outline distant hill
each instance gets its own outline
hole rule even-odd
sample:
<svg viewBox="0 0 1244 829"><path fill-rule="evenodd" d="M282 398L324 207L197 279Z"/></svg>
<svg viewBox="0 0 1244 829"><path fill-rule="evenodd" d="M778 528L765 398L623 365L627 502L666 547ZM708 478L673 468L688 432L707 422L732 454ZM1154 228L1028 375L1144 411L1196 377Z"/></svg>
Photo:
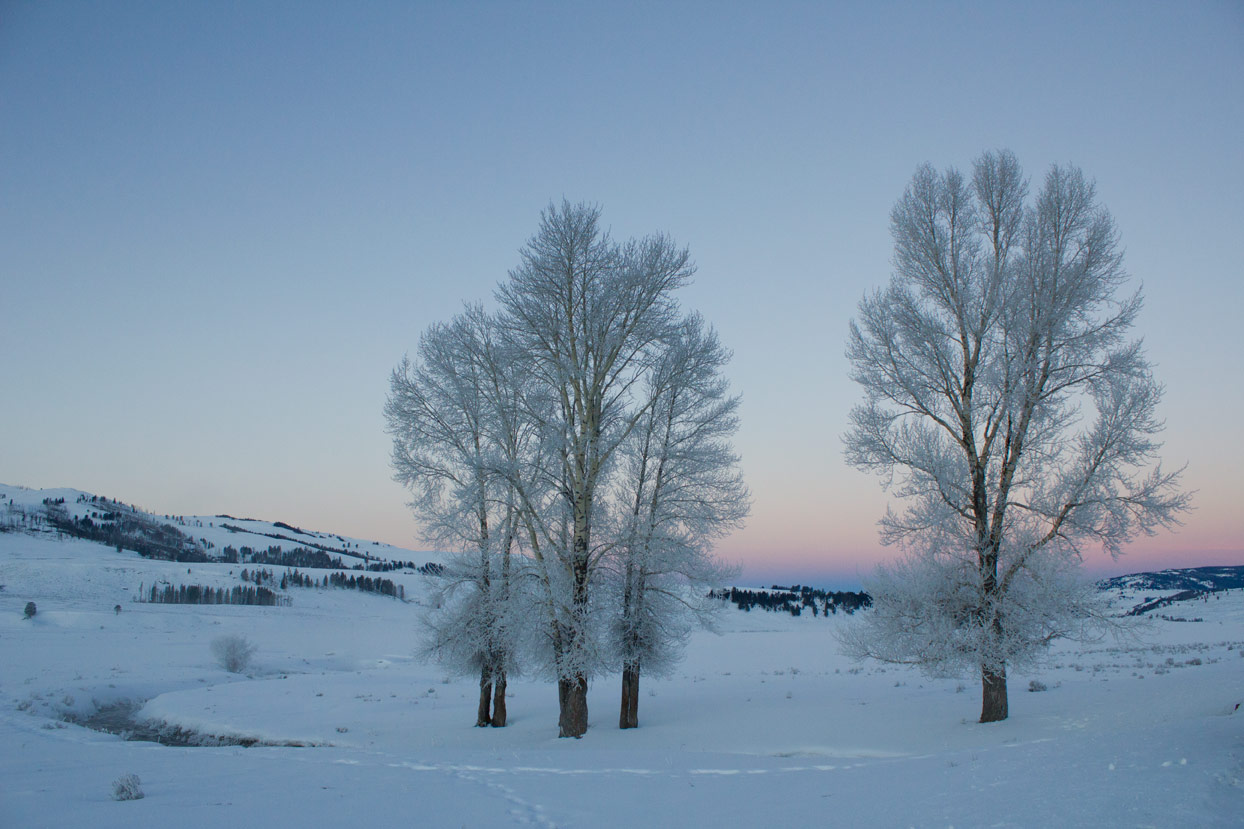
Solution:
<svg viewBox="0 0 1244 829"><path fill-rule="evenodd" d="M408 569L433 572L440 568L440 554L414 551L374 541L303 529L287 523L221 515L179 516L154 514L119 500L74 489L37 489L0 484L0 531L52 532L87 539L156 559L179 561L220 561L292 567L377 571ZM1220 591L1244 588L1244 565L1188 568L1136 573L1098 581L1099 590L1116 592L1124 604L1139 599L1126 613L1136 615ZM712 595L745 611L755 608L782 613L828 616L870 607L872 598L863 592L826 591L804 585L776 586L769 588L725 588Z"/></svg>
<svg viewBox="0 0 1244 829"><path fill-rule="evenodd" d="M0 530L56 533L89 540L154 559L188 562L219 561L293 567L378 571L439 568L438 554L416 552L379 542L305 530L278 520L273 522L222 515L198 516L159 515L113 498L67 488L36 490L20 486L0 484Z"/></svg>
<svg viewBox="0 0 1244 829"><path fill-rule="evenodd" d="M1128 591L1214 591L1227 589L1244 588L1244 566L1214 566L1182 569L1169 569L1156 572L1145 572L1120 576L1098 582L1098 586L1103 590L1116 589Z"/></svg>
<svg viewBox="0 0 1244 829"><path fill-rule="evenodd" d="M1116 592L1119 598L1125 603L1138 597L1142 600L1132 605L1125 615L1140 616L1177 603L1208 599L1211 595L1225 591L1244 588L1244 566L1212 566L1195 568L1173 569L1124 575L1098 582L1099 590Z"/></svg>
<svg viewBox="0 0 1244 829"><path fill-rule="evenodd" d="M1226 590L1244 588L1244 566L1212 566L1130 574L1096 582L1098 589L1104 592L1114 592L1125 608L1129 600L1141 599L1125 611L1125 615L1141 615L1175 603L1205 598L1209 594ZM749 611L753 608L799 616L806 611L827 617L842 612L849 614L872 605L871 597L865 592L826 591L803 585L789 587L774 585L770 588L728 588L712 591L711 596L733 604L740 610Z"/></svg>

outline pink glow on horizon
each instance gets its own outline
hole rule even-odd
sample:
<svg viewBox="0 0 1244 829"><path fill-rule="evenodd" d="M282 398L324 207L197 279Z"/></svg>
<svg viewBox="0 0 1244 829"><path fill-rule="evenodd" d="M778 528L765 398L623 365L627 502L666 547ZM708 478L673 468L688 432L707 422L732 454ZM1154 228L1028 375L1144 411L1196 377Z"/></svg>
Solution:
<svg viewBox="0 0 1244 829"><path fill-rule="evenodd" d="M874 524L863 521L840 525L833 534L799 533L795 525L764 519L718 543L715 551L723 560L742 565L741 581L750 584L793 582L807 583L856 584L880 563L899 556L899 549L880 546ZM1244 565L1244 536L1239 519L1199 520L1194 512L1187 525L1174 532L1161 532L1152 537L1143 537L1126 546L1117 560L1098 550L1086 552L1083 563L1085 574L1094 579L1135 572L1223 565Z"/></svg>

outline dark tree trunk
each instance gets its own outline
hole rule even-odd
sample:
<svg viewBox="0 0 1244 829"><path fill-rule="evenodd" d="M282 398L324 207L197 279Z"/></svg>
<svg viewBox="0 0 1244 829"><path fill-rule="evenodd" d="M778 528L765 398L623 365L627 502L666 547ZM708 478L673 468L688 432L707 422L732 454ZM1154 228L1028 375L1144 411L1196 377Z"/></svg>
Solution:
<svg viewBox="0 0 1244 829"><path fill-rule="evenodd" d="M1002 721L1008 717L1008 704L1005 663L995 671L982 664L981 670L982 684L982 706L980 722L985 723ZM980 558L982 581L982 591L985 597L992 600L1000 597L997 578L998 568L998 539L984 546ZM991 629L994 642L999 644L1004 638L1004 629L1001 618L995 609L992 616ZM981 521L978 525L983 528L988 525Z"/></svg>
<svg viewBox="0 0 1244 829"><path fill-rule="evenodd" d="M994 672L982 667L982 710L980 719L981 723L995 722L1005 720L1008 716L1008 698L1005 666Z"/></svg>
<svg viewBox="0 0 1244 829"><path fill-rule="evenodd" d="M490 709L492 694L492 669L486 665L481 668L480 681L480 693L476 726L481 727L489 726L491 722Z"/></svg>
<svg viewBox="0 0 1244 829"><path fill-rule="evenodd" d="M492 727L505 727L507 719L507 711L505 698L507 679L505 671L501 669L495 672L494 687L493 710L491 722Z"/></svg>
<svg viewBox="0 0 1244 829"><path fill-rule="evenodd" d="M574 625L565 628L561 640L566 648L565 653L572 658L581 657L585 651L584 632L587 628L588 586L589 567L588 542L590 532L587 518L590 514L591 499L590 495L585 498L577 498L575 502L575 526L572 563ZM576 670L571 677L559 677L559 737L581 738L588 729L587 679L582 670Z"/></svg>
<svg viewBox="0 0 1244 829"><path fill-rule="evenodd" d="M637 712L638 704L640 668L638 662L628 662L624 665L622 678L621 708L619 725L620 729L635 728L638 724Z"/></svg>
<svg viewBox="0 0 1244 829"><path fill-rule="evenodd" d="M559 737L568 737L581 738L588 728L587 681L582 673L570 678L560 678L558 682L560 710L559 723Z"/></svg>

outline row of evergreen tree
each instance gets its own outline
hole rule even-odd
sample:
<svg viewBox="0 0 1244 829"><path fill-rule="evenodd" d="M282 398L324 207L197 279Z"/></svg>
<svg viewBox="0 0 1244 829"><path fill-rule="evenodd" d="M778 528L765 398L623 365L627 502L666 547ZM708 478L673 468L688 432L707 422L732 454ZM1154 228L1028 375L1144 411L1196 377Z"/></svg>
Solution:
<svg viewBox="0 0 1244 829"><path fill-rule="evenodd" d="M852 614L857 610L871 606L872 600L868 593L847 591L827 591L800 585L788 587L774 585L770 590L753 590L734 588L714 590L709 593L710 597L732 602L741 610L749 611L754 607L759 607L767 611L785 612L797 617L807 610L814 616L820 615L827 616L841 612Z"/></svg>
<svg viewBox="0 0 1244 829"><path fill-rule="evenodd" d="M227 545L222 551L222 559L228 563L252 562L258 564L265 564L280 567L295 567L329 569L346 569L340 558L333 557L322 550L304 547L299 547L287 550L277 545L271 545L264 550L258 550L244 545L237 549Z"/></svg>
<svg viewBox="0 0 1244 829"><path fill-rule="evenodd" d="M272 570L257 568L253 570L243 569L240 575L243 581L263 586L276 587L283 591L292 587L309 588L340 588L357 590L401 599L405 599L404 586L396 584L392 580L349 574L345 572L334 572L318 578L295 569L284 572L278 582Z"/></svg>
<svg viewBox="0 0 1244 829"><path fill-rule="evenodd" d="M168 604L210 605L287 606L292 605L292 600L267 587L236 585L230 589L199 585L182 585L175 586L167 583L162 586L154 583L148 592L141 589L139 594L144 602Z"/></svg>
<svg viewBox="0 0 1244 829"><path fill-rule="evenodd" d="M425 568L433 564L431 563L416 566L413 561L372 561L365 566L365 570L371 572L387 572L404 569L417 570L420 572L426 572Z"/></svg>
<svg viewBox="0 0 1244 829"><path fill-rule="evenodd" d="M333 587L351 589L388 596L400 599L405 599L404 587L396 584L389 579L350 575L343 572L335 572L326 576L318 586L312 577L310 586Z"/></svg>

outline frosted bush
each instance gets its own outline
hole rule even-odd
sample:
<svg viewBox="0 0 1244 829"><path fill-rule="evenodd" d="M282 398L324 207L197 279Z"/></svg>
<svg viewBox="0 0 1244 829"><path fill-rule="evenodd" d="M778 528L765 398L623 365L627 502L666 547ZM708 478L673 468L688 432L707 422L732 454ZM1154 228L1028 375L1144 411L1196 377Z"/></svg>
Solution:
<svg viewBox="0 0 1244 829"><path fill-rule="evenodd" d="M136 774L128 773L113 782L113 799L119 801L137 800L146 797L141 787L141 780Z"/></svg>
<svg viewBox="0 0 1244 829"><path fill-rule="evenodd" d="M1031 692L1042 692L1048 690L1048 686L1043 682L1036 679L1030 681L1028 689Z"/></svg>
<svg viewBox="0 0 1244 829"><path fill-rule="evenodd" d="M256 646L240 635L233 634L219 637L211 642L211 650L218 664L227 671L233 673L239 673L245 670L256 650Z"/></svg>

